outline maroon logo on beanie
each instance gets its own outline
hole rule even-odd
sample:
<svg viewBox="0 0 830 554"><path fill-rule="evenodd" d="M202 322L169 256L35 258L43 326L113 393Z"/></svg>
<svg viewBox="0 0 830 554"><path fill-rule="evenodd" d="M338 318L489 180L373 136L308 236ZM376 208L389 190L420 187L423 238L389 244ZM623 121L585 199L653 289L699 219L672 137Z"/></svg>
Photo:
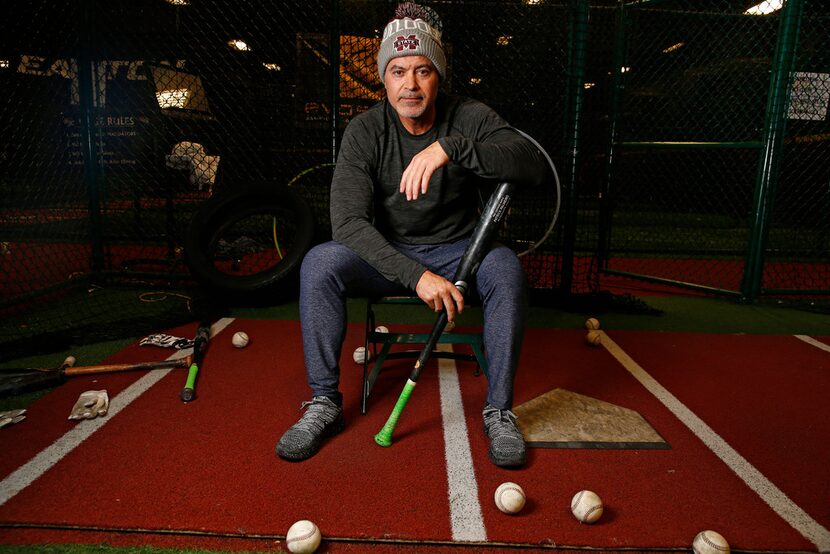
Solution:
<svg viewBox="0 0 830 554"><path fill-rule="evenodd" d="M407 37L398 36L394 42L393 45L396 51L400 52L405 49L414 50L418 48L420 41L413 33Z"/></svg>

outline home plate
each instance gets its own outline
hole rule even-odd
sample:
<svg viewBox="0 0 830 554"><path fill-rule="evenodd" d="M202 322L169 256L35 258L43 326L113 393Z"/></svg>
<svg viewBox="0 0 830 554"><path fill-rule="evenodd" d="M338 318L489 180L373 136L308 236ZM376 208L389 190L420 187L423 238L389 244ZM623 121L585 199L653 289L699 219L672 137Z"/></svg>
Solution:
<svg viewBox="0 0 830 554"><path fill-rule="evenodd" d="M632 410L562 389L554 389L512 409L517 417L517 426L524 436L527 445L532 447L551 448L645 449L669 449L669 445L640 414Z"/></svg>

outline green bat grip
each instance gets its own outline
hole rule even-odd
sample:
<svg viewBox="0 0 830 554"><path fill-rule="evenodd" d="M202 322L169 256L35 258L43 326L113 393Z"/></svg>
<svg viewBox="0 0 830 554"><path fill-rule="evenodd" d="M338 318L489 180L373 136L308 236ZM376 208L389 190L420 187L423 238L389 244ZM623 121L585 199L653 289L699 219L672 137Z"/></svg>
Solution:
<svg viewBox="0 0 830 554"><path fill-rule="evenodd" d="M200 365L205 354L210 338L210 326L206 322L202 322L197 330L193 348L193 360L189 370L185 388L180 392L180 397L183 402L189 402L195 399L195 384Z"/></svg>
<svg viewBox="0 0 830 554"><path fill-rule="evenodd" d="M195 397L195 383L198 371L198 365L194 362L189 369L187 380L185 386L180 395L182 401L187 402L192 401Z"/></svg>
<svg viewBox="0 0 830 554"><path fill-rule="evenodd" d="M410 396L416 385L416 382L408 379L388 419L382 429L374 437L376 443L384 447L392 446L392 435L397 422Z"/></svg>

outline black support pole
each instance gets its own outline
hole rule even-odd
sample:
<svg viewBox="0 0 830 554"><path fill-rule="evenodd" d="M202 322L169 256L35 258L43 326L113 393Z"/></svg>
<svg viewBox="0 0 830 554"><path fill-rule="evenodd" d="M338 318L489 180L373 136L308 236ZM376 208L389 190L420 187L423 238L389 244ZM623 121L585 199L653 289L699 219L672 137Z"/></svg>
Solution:
<svg viewBox="0 0 830 554"><path fill-rule="evenodd" d="M84 0L81 10L81 37L78 63L80 134L80 142L84 171L84 179L88 194L88 203L90 226L91 254L91 266L93 275L102 272L104 263L102 219L101 215L98 148L96 142L95 92L96 88L95 84L96 74L94 64L93 47L94 25L93 20L94 0Z"/></svg>

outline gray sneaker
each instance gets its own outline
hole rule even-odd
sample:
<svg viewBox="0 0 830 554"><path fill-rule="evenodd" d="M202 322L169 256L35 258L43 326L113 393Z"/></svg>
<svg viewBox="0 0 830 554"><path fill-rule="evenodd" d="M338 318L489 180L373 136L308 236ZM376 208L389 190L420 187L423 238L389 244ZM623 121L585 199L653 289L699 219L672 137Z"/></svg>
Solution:
<svg viewBox="0 0 830 554"><path fill-rule="evenodd" d="M316 396L310 401L302 402L301 409L307 409L298 422L286 431L277 445L276 451L279 456L287 460L296 461L304 460L314 455L320 448L323 438L333 435L343 430L345 426L341 408L336 405L331 399L323 396Z"/></svg>
<svg viewBox="0 0 830 554"><path fill-rule="evenodd" d="M505 467L523 466L526 460L526 449L523 436L516 426L516 415L509 410L501 410L488 404L483 410L484 428L485 434L490 438L489 457L495 465Z"/></svg>

